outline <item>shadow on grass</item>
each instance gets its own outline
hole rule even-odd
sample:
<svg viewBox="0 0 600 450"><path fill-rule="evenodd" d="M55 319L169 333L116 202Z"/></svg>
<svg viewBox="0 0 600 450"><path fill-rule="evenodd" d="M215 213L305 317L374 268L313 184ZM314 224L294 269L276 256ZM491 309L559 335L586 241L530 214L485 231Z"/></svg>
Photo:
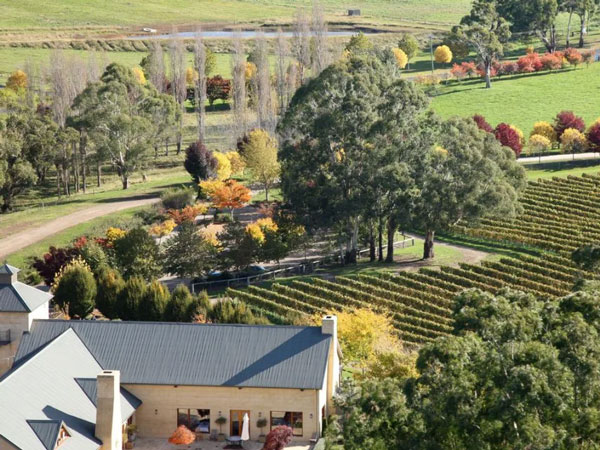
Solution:
<svg viewBox="0 0 600 450"><path fill-rule="evenodd" d="M488 240L484 239L461 235L447 234L436 234L436 241L452 244L455 244L491 253L499 254L517 258L522 254L528 254L534 256L540 256L543 252L543 250L515 243Z"/></svg>

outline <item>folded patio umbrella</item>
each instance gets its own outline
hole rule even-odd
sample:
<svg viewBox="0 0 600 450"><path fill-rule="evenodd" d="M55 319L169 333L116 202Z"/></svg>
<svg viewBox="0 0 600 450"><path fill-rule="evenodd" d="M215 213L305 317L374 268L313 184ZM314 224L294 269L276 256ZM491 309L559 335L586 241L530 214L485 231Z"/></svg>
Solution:
<svg viewBox="0 0 600 450"><path fill-rule="evenodd" d="M248 440L250 439L249 432L249 418L247 413L245 413L243 417L243 423L241 436L241 440Z"/></svg>

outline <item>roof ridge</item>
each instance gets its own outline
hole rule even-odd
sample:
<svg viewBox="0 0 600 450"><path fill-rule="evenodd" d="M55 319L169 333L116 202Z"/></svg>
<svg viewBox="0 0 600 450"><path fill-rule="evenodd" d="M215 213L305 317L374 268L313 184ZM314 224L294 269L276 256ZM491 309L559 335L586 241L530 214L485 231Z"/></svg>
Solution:
<svg viewBox="0 0 600 450"><path fill-rule="evenodd" d="M182 322L152 321L133 321L111 320L78 320L76 321L68 319L34 319L33 322L67 323L106 324L134 324L151 325L174 326L198 326L243 327L266 328L283 328L288 329L295 328L299 329L316 328L322 328L318 325L296 325L264 324L246 324L224 323L204 323Z"/></svg>
<svg viewBox="0 0 600 450"><path fill-rule="evenodd" d="M85 345L82 340L73 329L69 327L54 338L41 347L36 350L31 354L26 355L26 360L15 366L7 372L4 375L0 376L0 384L7 380L14 374L24 367L36 357L49 348L55 343L62 337L66 335L69 330L71 330L86 349L89 353L89 349Z"/></svg>

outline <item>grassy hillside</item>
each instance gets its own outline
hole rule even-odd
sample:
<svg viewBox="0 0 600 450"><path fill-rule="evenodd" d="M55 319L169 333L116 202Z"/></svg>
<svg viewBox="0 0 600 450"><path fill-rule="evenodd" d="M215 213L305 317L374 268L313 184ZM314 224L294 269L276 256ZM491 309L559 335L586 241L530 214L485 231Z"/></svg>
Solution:
<svg viewBox="0 0 600 450"><path fill-rule="evenodd" d="M2 14L0 18L0 29L16 29L33 28L50 29L76 27L88 27L112 25L116 26L163 25L175 23L220 22L230 23L256 21L289 21L297 7L311 5L309 0L254 0L250 1L220 0L155 0L137 1L107 0L99 2L95 0L57 0L46 2L35 0L4 0L2 7ZM347 8L360 8L362 12L362 19L385 23L416 22L452 24L457 22L469 9L470 0L405 0L394 2L383 0L354 1L350 2L342 0L321 0L322 4L330 17L343 17Z"/></svg>
<svg viewBox="0 0 600 450"><path fill-rule="evenodd" d="M455 115L466 116L481 114L494 126L500 122L507 122L516 125L528 134L536 121L542 120L551 121L560 110L572 110L583 117L587 125L600 116L600 111L597 106L600 101L600 63L596 63L587 68L551 73L545 73L497 79L493 81L491 89L485 89L483 81L476 80L440 87L439 94L432 101L432 108L444 118Z"/></svg>

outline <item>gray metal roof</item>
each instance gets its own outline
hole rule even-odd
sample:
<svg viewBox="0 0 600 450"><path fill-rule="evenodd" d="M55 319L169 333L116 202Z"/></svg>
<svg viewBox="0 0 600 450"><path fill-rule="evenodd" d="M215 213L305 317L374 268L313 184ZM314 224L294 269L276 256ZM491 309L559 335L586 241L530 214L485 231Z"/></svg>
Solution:
<svg viewBox="0 0 600 450"><path fill-rule="evenodd" d="M55 448L62 422L55 420L27 420L27 422L47 450L54 450Z"/></svg>
<svg viewBox="0 0 600 450"><path fill-rule="evenodd" d="M11 275L16 274L21 270L17 268L6 263L1 266L0 267L0 274L7 274Z"/></svg>
<svg viewBox="0 0 600 450"><path fill-rule="evenodd" d="M94 437L95 431L96 407L76 380L94 378L103 370L74 331L68 329L31 356L17 365L0 379L0 435L21 450L47 450L47 445L54 432L50 422L63 424L70 435L61 446L61 450L97 450L101 443ZM121 396L123 419L128 417L136 410L127 400L133 396L129 393L127 397Z"/></svg>
<svg viewBox="0 0 600 450"><path fill-rule="evenodd" d="M31 354L69 328L74 330L104 369L121 370L121 384L193 385L315 389L322 389L331 337L322 333L320 327L266 326L228 324L200 324L148 322L33 320L32 331L23 336L16 358L17 366Z"/></svg>
<svg viewBox="0 0 600 450"><path fill-rule="evenodd" d="M51 294L17 281L12 284L0 284L0 312L29 312L33 311L45 303L49 302L53 297Z"/></svg>
<svg viewBox="0 0 600 450"><path fill-rule="evenodd" d="M121 411L122 417L129 417L143 402L124 388L122 386L120 390L122 398L121 405ZM97 407L97 378L76 378L75 380L91 402Z"/></svg>

